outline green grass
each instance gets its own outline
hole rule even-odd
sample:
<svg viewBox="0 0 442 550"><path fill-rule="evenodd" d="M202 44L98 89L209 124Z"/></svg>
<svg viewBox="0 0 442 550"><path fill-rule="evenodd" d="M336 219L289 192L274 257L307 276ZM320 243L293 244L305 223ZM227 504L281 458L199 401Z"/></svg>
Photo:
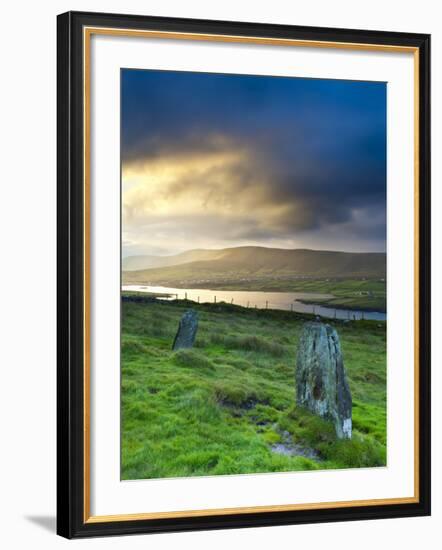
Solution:
<svg viewBox="0 0 442 550"><path fill-rule="evenodd" d="M334 322L340 336L354 404L353 413L354 434L351 441L336 441L332 424L295 407L295 358L300 329L308 317L288 312L271 310L250 310L225 304L197 304L180 301L162 303L146 301L138 303L123 302L122 337L122 479L135 479L360 467L381 466L386 464L386 357L385 324L367 321L342 323ZM190 307L199 310L199 327L194 349L172 352L171 347L180 317ZM317 452L317 459L275 454L270 447L282 440L282 433L288 433L293 443Z"/></svg>

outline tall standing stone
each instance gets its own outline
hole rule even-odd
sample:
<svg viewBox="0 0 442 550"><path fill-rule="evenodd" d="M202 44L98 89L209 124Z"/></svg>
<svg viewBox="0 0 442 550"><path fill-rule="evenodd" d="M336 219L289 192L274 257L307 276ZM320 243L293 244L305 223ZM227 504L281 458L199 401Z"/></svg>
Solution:
<svg viewBox="0 0 442 550"><path fill-rule="evenodd" d="M315 322L309 322L304 325L301 335L297 357L296 374L296 396L297 404L322 417L334 421L336 432L338 439L351 438L352 432L352 399L344 367L338 334L334 328L327 324Z"/></svg>
<svg viewBox="0 0 442 550"><path fill-rule="evenodd" d="M172 348L175 352L175 350L194 347L193 346L195 339L198 326L198 315L196 311L192 310L188 310L182 317L179 323L178 330L174 340Z"/></svg>

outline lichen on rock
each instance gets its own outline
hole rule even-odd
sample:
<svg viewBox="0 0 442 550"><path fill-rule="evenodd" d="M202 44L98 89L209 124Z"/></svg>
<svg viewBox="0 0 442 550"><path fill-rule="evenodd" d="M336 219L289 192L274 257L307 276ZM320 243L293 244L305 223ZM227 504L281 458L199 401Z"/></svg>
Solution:
<svg viewBox="0 0 442 550"><path fill-rule="evenodd" d="M182 349L192 348L195 340L198 327L198 315L196 311L192 310L188 310L184 314L180 320L176 336L175 337L172 348L174 351Z"/></svg>
<svg viewBox="0 0 442 550"><path fill-rule="evenodd" d="M341 439L352 437L352 400L343 361L338 333L332 326L318 322L309 322L303 326L298 349L296 368L296 400L298 405L323 418L332 420L335 426L337 437Z"/></svg>

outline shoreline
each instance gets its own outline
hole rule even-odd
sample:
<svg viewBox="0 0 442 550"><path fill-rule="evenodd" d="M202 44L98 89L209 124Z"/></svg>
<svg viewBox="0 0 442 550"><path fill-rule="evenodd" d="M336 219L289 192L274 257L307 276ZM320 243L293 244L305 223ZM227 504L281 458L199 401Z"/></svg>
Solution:
<svg viewBox="0 0 442 550"><path fill-rule="evenodd" d="M387 314L386 309L380 308L372 308L366 307L360 308L350 305L344 305L346 306L340 305L330 304L326 302L308 301L310 300L299 299L298 301L306 305L312 305L326 307L330 309L334 309L343 311L348 310L356 312L377 313Z"/></svg>
<svg viewBox="0 0 442 550"><path fill-rule="evenodd" d="M349 311L359 313L386 315L386 298L382 296L377 296L373 297L374 305L367 304L367 295L360 296L342 295L335 293L331 290L318 288L274 288L265 286L262 288L233 288L226 284L221 284L218 286L216 284L205 285L204 282L189 284L181 282L176 286L171 287L175 290L179 290L183 292L197 290L230 293L228 292L271 294L294 294L305 295L294 298L297 302L306 306L320 307L341 312ZM153 287L170 288L171 283L153 284L155 283L134 283L136 282L127 283L123 282L122 287L127 286L143 288ZM358 298L362 299L362 303L358 303ZM318 280L319 284L324 280ZM344 302L350 299L350 303ZM139 291L139 289L134 289L134 291ZM170 295L172 293L162 293ZM336 300L338 303L332 303ZM339 303L342 299L343 303Z"/></svg>
<svg viewBox="0 0 442 550"><path fill-rule="evenodd" d="M123 302L146 303L153 303L165 305L185 305L200 309L205 309L211 311L225 311L240 312L246 314L286 318L302 319L306 321L316 320L318 317L325 322L341 323L358 323L362 322L377 323L386 323L386 319L357 319L337 318L325 316L318 313L294 311L276 308L263 308L247 307L222 301L214 303L210 302L203 302L199 303L189 299L165 299L165 294L155 293L151 293L133 290L125 290L121 292L121 299ZM382 313L375 310L370 313ZM360 313L363 310L353 310ZM327 308L330 309L340 309L338 308ZM168 295L169 297L174 295Z"/></svg>

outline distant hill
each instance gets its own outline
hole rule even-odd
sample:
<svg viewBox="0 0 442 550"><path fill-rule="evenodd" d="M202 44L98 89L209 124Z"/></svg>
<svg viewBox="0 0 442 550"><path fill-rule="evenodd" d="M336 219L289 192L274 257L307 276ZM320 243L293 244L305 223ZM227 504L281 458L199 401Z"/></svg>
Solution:
<svg viewBox="0 0 442 550"><path fill-rule="evenodd" d="M175 265L179 265L196 261L204 261L217 259L223 256L224 250L215 250L195 249L171 256L160 256L144 255L130 256L123 259L122 264L123 271L131 271L148 269Z"/></svg>
<svg viewBox="0 0 442 550"><path fill-rule="evenodd" d="M329 277L348 278L360 277L373 278L386 278L386 253L354 253L300 249L292 250L250 246L211 250L192 250L173 256L162 257L152 256L134 256L123 259L123 282L127 284L136 283L154 284L165 286L193 286L198 283L205 287L212 282L218 284L224 281L240 281L258 279L287 279L299 277L325 278Z"/></svg>

